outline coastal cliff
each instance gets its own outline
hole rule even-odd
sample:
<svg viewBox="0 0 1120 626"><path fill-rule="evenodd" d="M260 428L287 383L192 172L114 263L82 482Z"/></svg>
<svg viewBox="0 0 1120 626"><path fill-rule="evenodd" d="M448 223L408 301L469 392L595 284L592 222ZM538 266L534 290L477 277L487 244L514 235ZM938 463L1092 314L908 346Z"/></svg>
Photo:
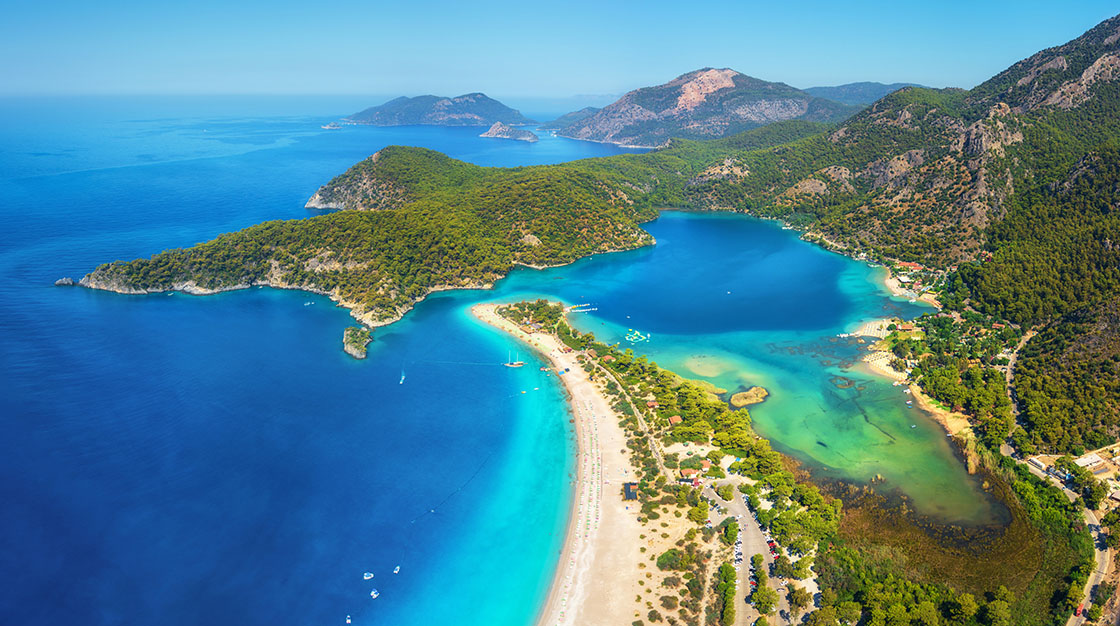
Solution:
<svg viewBox="0 0 1120 626"><path fill-rule="evenodd" d="M488 130L480 135L480 137L493 138L498 138L524 141L532 143L539 141L538 136L530 131L514 128L500 122L495 122Z"/></svg>
<svg viewBox="0 0 1120 626"><path fill-rule="evenodd" d="M348 327L344 329L343 338L343 349L347 354L356 359L365 359L367 355L367 346L371 339L370 331L364 327Z"/></svg>

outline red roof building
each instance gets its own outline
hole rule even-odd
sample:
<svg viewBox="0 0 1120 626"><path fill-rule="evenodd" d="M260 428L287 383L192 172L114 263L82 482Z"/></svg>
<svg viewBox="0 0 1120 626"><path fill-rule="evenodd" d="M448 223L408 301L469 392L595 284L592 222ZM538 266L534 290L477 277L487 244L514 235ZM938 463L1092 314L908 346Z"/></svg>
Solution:
<svg viewBox="0 0 1120 626"><path fill-rule="evenodd" d="M659 408L659 403L655 401L648 401L645 405L649 408Z"/></svg>
<svg viewBox="0 0 1120 626"><path fill-rule="evenodd" d="M668 418L671 425L672 424L677 424L682 422L682 420L681 416L677 415L673 415Z"/></svg>

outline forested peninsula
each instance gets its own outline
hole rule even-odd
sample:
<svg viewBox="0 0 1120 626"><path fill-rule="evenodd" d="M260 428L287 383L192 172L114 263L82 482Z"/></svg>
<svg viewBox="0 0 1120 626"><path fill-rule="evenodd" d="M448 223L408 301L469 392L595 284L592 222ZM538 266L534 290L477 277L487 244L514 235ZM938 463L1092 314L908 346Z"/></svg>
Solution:
<svg viewBox="0 0 1120 626"><path fill-rule="evenodd" d="M563 264L593 253L635 248L653 242L639 225L665 208L729 210L780 218L805 231L805 237L850 254L918 263L947 272L942 297L949 309L980 314L1053 337L1026 354L1023 383L1038 405L1055 399L1105 395L1090 429L1076 417L1026 406L1022 445L1064 452L1114 436L1117 427L1113 327L1085 324L1095 307L1120 295L1120 223L1115 216L1120 200L1120 18L1111 18L1067 44L1037 53L971 90L907 88L891 93L838 126L791 119L708 142L674 138L664 150L545 166L482 168L421 148L387 147L322 186L307 205L341 210L309 219L267 222L190 248L169 250L147 259L103 264L80 281L84 286L131 293L176 289L205 292L263 284L327 293L370 327L394 321L433 290L486 286L520 264L536 266ZM1070 363L1104 373L1103 382L1054 383L1053 373ZM1069 339L1092 330L1097 338L1075 353L1058 351ZM944 364L962 371L977 365L975 355L964 353ZM992 430L992 438L1013 427L1006 415Z"/></svg>

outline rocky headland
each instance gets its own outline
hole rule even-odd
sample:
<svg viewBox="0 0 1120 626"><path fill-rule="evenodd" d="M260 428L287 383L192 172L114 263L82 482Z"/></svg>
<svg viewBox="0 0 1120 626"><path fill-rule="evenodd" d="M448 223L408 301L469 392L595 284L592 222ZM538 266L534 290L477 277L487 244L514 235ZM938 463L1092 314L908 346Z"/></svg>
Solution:
<svg viewBox="0 0 1120 626"><path fill-rule="evenodd" d="M461 126L489 126L496 122L514 125L530 124L535 122L517 111L481 93L477 92L454 97L428 95L413 97L400 97L378 106L372 107L346 117L343 121L352 124L383 126L418 125Z"/></svg>
<svg viewBox="0 0 1120 626"><path fill-rule="evenodd" d="M479 135L480 137L509 139L529 142L531 143L539 141L538 136L531 131L515 128L500 122L495 122L487 131Z"/></svg>

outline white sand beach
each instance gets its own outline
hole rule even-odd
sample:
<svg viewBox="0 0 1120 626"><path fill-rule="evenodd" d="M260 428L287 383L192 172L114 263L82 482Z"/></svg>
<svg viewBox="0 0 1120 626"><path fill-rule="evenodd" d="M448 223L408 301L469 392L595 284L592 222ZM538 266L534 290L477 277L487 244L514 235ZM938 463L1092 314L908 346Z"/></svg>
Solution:
<svg viewBox="0 0 1120 626"><path fill-rule="evenodd" d="M556 372L567 370L560 378L568 394L578 442L578 468L570 521L551 589L538 621L539 626L563 626L591 624L625 624L635 620L634 597L641 592L639 569L642 527L637 520L638 511L632 503L628 507L621 497L622 484L634 476L626 450L625 433L618 423L621 417L610 408L610 403L591 380L576 360L577 352L567 352L556 337L543 333L527 333L496 313L496 304L482 304L472 307L472 313L481 320L510 334L532 347L548 360Z"/></svg>

